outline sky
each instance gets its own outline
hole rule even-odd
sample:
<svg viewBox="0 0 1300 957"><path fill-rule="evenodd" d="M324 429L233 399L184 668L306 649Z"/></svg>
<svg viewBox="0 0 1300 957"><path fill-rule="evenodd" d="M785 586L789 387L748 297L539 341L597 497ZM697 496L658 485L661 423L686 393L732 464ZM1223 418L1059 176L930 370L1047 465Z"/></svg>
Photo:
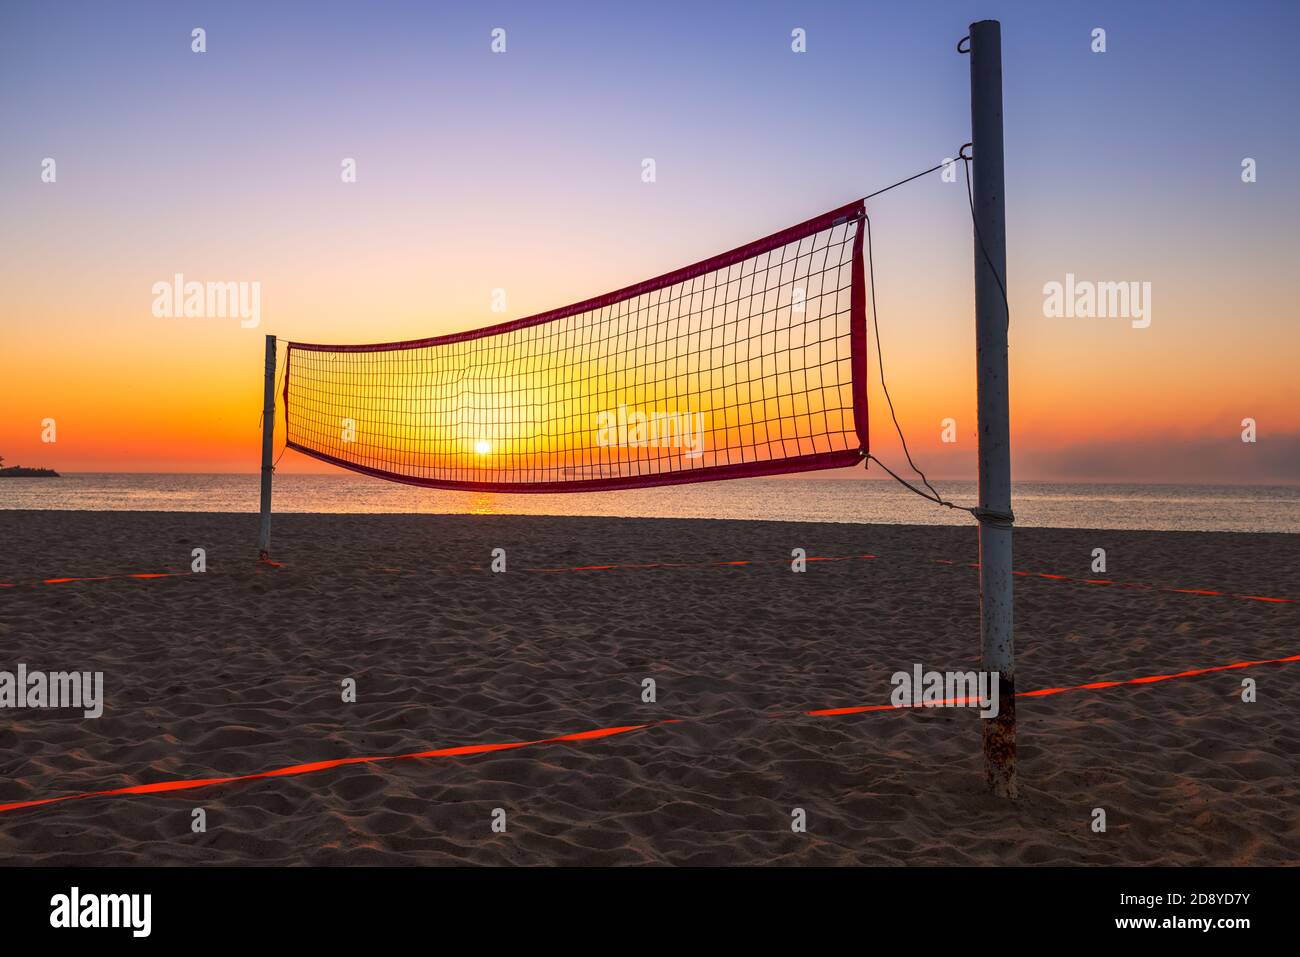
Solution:
<svg viewBox="0 0 1300 957"><path fill-rule="evenodd" d="M969 137L969 60L954 49L972 20L994 17L1003 25L1013 476L1030 481L1300 483L1300 333L1293 282L1300 251L1300 183L1294 175L1300 3L656 3L652 4L6 3L0 6L0 447L6 462L71 471L257 471L264 339L357 343L426 337L529 315L658 275L816 215L951 157ZM974 477L976 443L972 239L964 182L932 174L871 201L877 300L888 385L914 457L937 477ZM260 323L154 315L154 285L179 273L190 279L260 283ZM1150 283L1148 320L1045 315L1046 284L1081 281ZM872 450L889 463L901 456L872 365ZM329 467L289 452L282 471L318 471ZM492 311L492 290L507 291L507 314ZM1257 442L1241 441L1244 418L1256 421ZM206 30L206 53L192 51L193 29ZM505 30L506 52L491 52L493 29ZM356 182L342 182L343 159L356 160ZM806 31L806 53L791 50L793 29ZM642 182L644 158L655 159L656 181ZM1105 52L1093 52L1095 29L1105 29ZM1255 182L1242 182L1245 159L1254 159Z"/></svg>

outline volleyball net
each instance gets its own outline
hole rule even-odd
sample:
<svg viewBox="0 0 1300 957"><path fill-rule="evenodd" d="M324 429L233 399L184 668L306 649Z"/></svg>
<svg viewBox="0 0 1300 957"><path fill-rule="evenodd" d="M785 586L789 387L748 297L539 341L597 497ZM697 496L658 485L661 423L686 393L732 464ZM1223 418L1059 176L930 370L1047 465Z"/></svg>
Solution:
<svg viewBox="0 0 1300 957"><path fill-rule="evenodd" d="M574 305L476 330L407 342L361 345L288 344L283 393L289 447L329 463L380 478L429 487L509 492L558 492L654 486L842 467L859 463L868 449L866 389L866 292L862 253L864 204L858 201L689 267Z"/></svg>

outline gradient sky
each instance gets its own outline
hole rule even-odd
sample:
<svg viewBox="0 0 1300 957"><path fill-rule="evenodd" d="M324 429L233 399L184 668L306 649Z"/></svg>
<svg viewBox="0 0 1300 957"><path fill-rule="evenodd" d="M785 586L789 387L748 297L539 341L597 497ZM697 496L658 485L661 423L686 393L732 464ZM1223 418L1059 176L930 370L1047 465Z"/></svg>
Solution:
<svg viewBox="0 0 1300 957"><path fill-rule="evenodd" d="M1293 3L907 3L567 4L7 3L0 11L0 454L13 463L80 471L256 471L263 334L316 342L387 341L457 331L566 304L690 263L822 212L950 157L969 136L968 60L953 49L973 18L1003 20L1014 475L1019 479L1293 483L1300 480L1300 335L1293 279L1300 256L1300 181L1294 175L1300 5ZM971 231L964 186L932 175L872 201L877 291L889 384L915 456L940 477L973 476L975 444ZM262 327L244 330L235 319L155 319L151 286L178 273L197 280L258 280L262 287ZM1044 318L1042 286L1070 272L1082 279L1152 283L1152 326L1138 330L1124 320ZM900 455L873 371L872 449L888 462ZM508 53L489 52L491 28L507 29ZM1240 421L1258 420L1259 444L1242 444ZM205 27L209 52L191 53L190 30ZM489 311L494 287L508 292L507 316ZM342 158L357 159L358 183L340 182ZM957 419L958 443L939 442L944 417ZM1092 28L1107 29L1107 53L1089 51ZM808 53L790 52L792 28L807 30ZM1242 158L1258 161L1258 183L1241 183ZM57 160L58 183L41 183L42 158ZM658 182L641 183L641 158L656 159ZM58 442L41 443L43 418L57 420ZM323 468L289 453L283 471Z"/></svg>

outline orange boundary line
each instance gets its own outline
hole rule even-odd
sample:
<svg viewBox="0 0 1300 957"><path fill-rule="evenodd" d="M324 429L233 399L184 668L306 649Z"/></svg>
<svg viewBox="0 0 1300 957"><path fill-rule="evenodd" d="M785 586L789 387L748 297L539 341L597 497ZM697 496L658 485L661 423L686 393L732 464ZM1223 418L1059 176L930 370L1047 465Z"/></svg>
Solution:
<svg viewBox="0 0 1300 957"><path fill-rule="evenodd" d="M313 773L348 765L414 759L461 756L524 748L538 745L603 738L632 732L672 721L660 721L646 724L597 729L549 738L526 741L460 746L395 755L353 757L305 763L249 774L198 779L178 779L131 786L0 805L1 812L96 797L155 793L195 789L215 785Z"/></svg>
<svg viewBox="0 0 1300 957"><path fill-rule="evenodd" d="M152 572L148 573L135 573L101 576L73 577L57 577L22 583L0 583L0 587L9 588L27 586L132 579L154 579L174 577L189 577L197 574L190 572Z"/></svg>
<svg viewBox="0 0 1300 957"><path fill-rule="evenodd" d="M1205 597L1220 597L1274 604L1294 604L1298 599L1219 591L1208 589L1193 589L1101 579L1087 579L1042 572L1015 570L1013 576L1096 586L1105 586L1146 591L1156 591ZM526 567L522 571L548 574L598 571L738 567L790 563L789 558L725 561L630 563L556 567ZM58 577L23 583L0 583L0 588L131 579L149 579L198 576L197 572L159 572L83 577ZM874 554L843 556L806 556L808 563L876 560L880 557ZM482 571L485 565L429 565L423 570ZM933 564L955 567L959 565L978 570L979 563L961 563L944 559L931 559ZM378 570L388 573L403 573L401 568L378 566ZM276 568L283 567L280 563L260 561L259 565ZM207 575L219 575L221 572L206 572Z"/></svg>
<svg viewBox="0 0 1300 957"><path fill-rule="evenodd" d="M305 763L249 774L197 779L178 779L97 791L77 793L56 797L0 804L0 813L88 798L190 790L216 785L314 773L354 764L373 764L390 761L464 756L560 743L602 739L673 723L682 723L682 719L665 719L648 723L595 729L553 737L525 741L459 746L394 755L352 757ZM1174 673L1111 681L1097 681L1079 685L1016 693L1016 697L1032 698L1084 690L1099 690L1132 685L1148 684L1230 670L1300 661L1298 654L1282 658L1240 662ZM804 711L801 715L815 717L841 716L884 711L911 710L890 704Z"/></svg>
<svg viewBox="0 0 1300 957"><path fill-rule="evenodd" d="M1032 698L1049 696L1073 691L1100 690L1129 685L1150 684L1158 682L1262 665L1300 662L1300 654L1282 658L1240 662L1168 674L1148 676L1111 681L1096 681L1078 685L1041 689L1016 693L1015 698ZM836 716L884 710L897 710L893 704L831 709L803 712L811 716ZM938 704L955 705L966 701L946 700Z"/></svg>

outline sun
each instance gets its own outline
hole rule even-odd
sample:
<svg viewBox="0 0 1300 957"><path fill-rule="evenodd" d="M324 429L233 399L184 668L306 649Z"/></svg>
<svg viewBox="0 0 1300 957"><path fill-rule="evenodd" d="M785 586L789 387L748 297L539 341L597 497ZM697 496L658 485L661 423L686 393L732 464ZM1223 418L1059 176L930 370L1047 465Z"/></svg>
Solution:
<svg viewBox="0 0 1300 957"><path fill-rule="evenodd" d="M474 448L476 453L480 455L487 455L491 450L491 444L486 440L478 440L475 444Z"/></svg>

